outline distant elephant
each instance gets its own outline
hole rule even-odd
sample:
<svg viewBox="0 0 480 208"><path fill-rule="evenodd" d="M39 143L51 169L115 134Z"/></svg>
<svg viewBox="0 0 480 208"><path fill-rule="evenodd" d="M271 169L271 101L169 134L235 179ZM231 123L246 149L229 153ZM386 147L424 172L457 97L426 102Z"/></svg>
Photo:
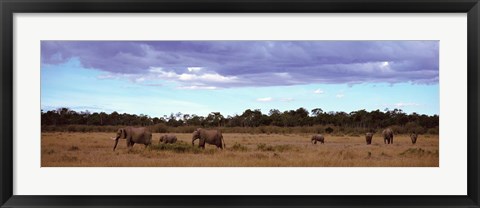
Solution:
<svg viewBox="0 0 480 208"><path fill-rule="evenodd" d="M390 144L390 143L393 144L393 139L394 135L392 130L390 128L386 128L388 129L385 129L382 133L384 139L384 143L387 144L387 143Z"/></svg>
<svg viewBox="0 0 480 208"><path fill-rule="evenodd" d="M113 148L114 152L115 150L119 139L126 139L127 146L129 151L130 151L135 143L141 144L145 144L145 148L151 144L152 133L146 128L142 127L137 128L133 127L125 127L127 128L122 128L118 129L116 137L111 139L115 140L115 144Z"/></svg>
<svg viewBox="0 0 480 208"><path fill-rule="evenodd" d="M175 135L171 134L167 134L160 136L159 144L160 143L166 143L164 144L171 143L176 143L177 139L177 137Z"/></svg>
<svg viewBox="0 0 480 208"><path fill-rule="evenodd" d="M315 143L316 145L317 141L323 144L324 144L324 136L320 134L316 134L318 135L314 135L311 137L311 141L314 145Z"/></svg>
<svg viewBox="0 0 480 208"><path fill-rule="evenodd" d="M199 128L193 132L192 141L192 146L194 146L194 141L199 138L199 147L203 148L204 150L205 146L205 143L211 144L217 146L215 147L220 148L222 149L226 147L226 145L224 141L223 136L221 132L217 130L207 130L200 128Z"/></svg>
<svg viewBox="0 0 480 208"><path fill-rule="evenodd" d="M413 144L415 144L417 140L418 134L414 133L413 132L410 136L412 143Z"/></svg>
<svg viewBox="0 0 480 208"><path fill-rule="evenodd" d="M366 141L367 145L370 145L372 141L373 133L368 132L367 134L366 132Z"/></svg>

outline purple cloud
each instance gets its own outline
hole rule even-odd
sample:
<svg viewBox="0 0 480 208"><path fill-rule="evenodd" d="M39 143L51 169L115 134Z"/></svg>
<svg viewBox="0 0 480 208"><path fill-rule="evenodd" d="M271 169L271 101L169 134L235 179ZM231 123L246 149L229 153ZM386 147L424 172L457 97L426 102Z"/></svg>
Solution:
<svg viewBox="0 0 480 208"><path fill-rule="evenodd" d="M129 77L133 80L167 80L179 82L182 89L211 89L248 86L273 86L318 83L324 84L333 83L345 83L349 84L383 82L394 84L395 83L409 82L417 84L433 84L438 83L439 69L439 41L434 41L42 41L41 48L42 64L59 64L76 57L84 67L100 70L106 72L102 78L121 77Z"/></svg>

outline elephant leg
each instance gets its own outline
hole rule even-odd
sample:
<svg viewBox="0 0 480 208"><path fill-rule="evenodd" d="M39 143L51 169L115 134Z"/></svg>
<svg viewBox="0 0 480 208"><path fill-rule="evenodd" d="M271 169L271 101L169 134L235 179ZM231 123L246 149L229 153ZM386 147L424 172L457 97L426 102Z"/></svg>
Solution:
<svg viewBox="0 0 480 208"><path fill-rule="evenodd" d="M133 147L134 143L135 142L132 142L128 141L127 144L128 151L130 152Z"/></svg>
<svg viewBox="0 0 480 208"><path fill-rule="evenodd" d="M200 147L204 149L205 147L205 141L206 143L205 139L203 139L201 138L199 142L199 147Z"/></svg>
<svg viewBox="0 0 480 208"><path fill-rule="evenodd" d="M218 148L223 149L223 147L221 139L219 137L219 139L216 145L217 146L217 150Z"/></svg>
<svg viewBox="0 0 480 208"><path fill-rule="evenodd" d="M315 139L314 144L317 144L317 140L316 141Z"/></svg>
<svg viewBox="0 0 480 208"><path fill-rule="evenodd" d="M393 144L393 136L391 139L391 144Z"/></svg>

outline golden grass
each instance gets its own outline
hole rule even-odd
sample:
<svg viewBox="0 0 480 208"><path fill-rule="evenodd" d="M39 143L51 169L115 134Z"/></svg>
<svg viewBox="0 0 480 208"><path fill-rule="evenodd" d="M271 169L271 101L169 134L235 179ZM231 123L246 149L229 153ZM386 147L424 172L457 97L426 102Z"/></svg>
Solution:
<svg viewBox="0 0 480 208"><path fill-rule="evenodd" d="M112 151L114 141L108 138L114 137L114 133L68 133L57 132L53 133L42 133L42 142L41 161L42 167L180 167L439 167L439 145L438 136L428 135L420 135L416 144L411 144L410 138L406 135L395 135L394 145L385 145L380 135L374 135L372 145L366 145L364 136L355 137L349 136L334 136L326 135L324 144L311 144L309 134L223 134L227 146L227 150L221 150L212 145L207 145L205 150L191 149L191 134L176 134L180 143L178 147L187 148L194 151L179 152L152 147L145 149L143 145L136 144L131 152L127 151L125 140L120 140L116 151ZM160 134L153 134L153 144L157 146ZM198 145L198 139L195 144Z"/></svg>

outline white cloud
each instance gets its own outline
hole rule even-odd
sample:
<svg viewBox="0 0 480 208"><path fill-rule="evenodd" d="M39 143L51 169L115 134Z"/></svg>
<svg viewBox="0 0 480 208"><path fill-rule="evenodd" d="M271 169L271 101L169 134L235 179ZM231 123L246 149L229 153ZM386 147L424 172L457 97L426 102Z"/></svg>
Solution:
<svg viewBox="0 0 480 208"><path fill-rule="evenodd" d="M383 62L381 62L380 65L380 67L388 67L389 66L389 62L387 61Z"/></svg>
<svg viewBox="0 0 480 208"><path fill-rule="evenodd" d="M159 78L174 78L179 76L176 73L172 72L166 72L162 69L164 68L158 67L151 67L149 71L150 72L154 74L158 75Z"/></svg>
<svg viewBox="0 0 480 208"><path fill-rule="evenodd" d="M289 73L285 72L282 72L278 73L272 73L275 75L281 78L290 78L291 77Z"/></svg>
<svg viewBox="0 0 480 208"><path fill-rule="evenodd" d="M312 93L318 94L322 94L325 92L323 90L319 89L316 90Z"/></svg>
<svg viewBox="0 0 480 208"><path fill-rule="evenodd" d="M160 67L152 67L149 71L157 76L157 78L164 79L168 79L180 81L192 81L201 82L227 83L231 83L236 82L238 78L234 76L223 76L219 74L214 72L199 74L195 73L196 72L198 72L202 69L199 67L190 67L188 68L189 72L194 72L194 73L186 73L178 74L172 71L167 72Z"/></svg>
<svg viewBox="0 0 480 208"><path fill-rule="evenodd" d="M150 83L146 84L142 84L145 86L149 86L154 87L165 86L163 84L157 83Z"/></svg>
<svg viewBox="0 0 480 208"><path fill-rule="evenodd" d="M336 97L338 98L342 98L346 95L342 94L337 94Z"/></svg>
<svg viewBox="0 0 480 208"><path fill-rule="evenodd" d="M112 74L103 74L96 77L99 79L113 79L117 78L117 76Z"/></svg>
<svg viewBox="0 0 480 208"><path fill-rule="evenodd" d="M217 89L217 87L211 86L182 86L177 88L178 89L194 90L213 90Z"/></svg>
<svg viewBox="0 0 480 208"><path fill-rule="evenodd" d="M388 104L377 104L377 106L378 106L386 108L399 108L412 107L421 106L421 104L412 102L398 102L400 103Z"/></svg>
<svg viewBox="0 0 480 208"><path fill-rule="evenodd" d="M192 74L188 74L184 73L179 75L178 74L178 78L179 80L188 81L196 79L196 75Z"/></svg>
<svg viewBox="0 0 480 208"><path fill-rule="evenodd" d="M198 77L198 80L203 81L220 82L235 82L236 79L238 79L234 76L229 77L220 75L216 73L210 73L208 74L204 74Z"/></svg>
<svg viewBox="0 0 480 208"><path fill-rule="evenodd" d="M418 106L421 104L415 103L398 103L394 104L394 106L400 108L405 107Z"/></svg>
<svg viewBox="0 0 480 208"><path fill-rule="evenodd" d="M162 67L150 67L149 71L153 73L160 73L164 72Z"/></svg>
<svg viewBox="0 0 480 208"><path fill-rule="evenodd" d="M146 80L144 77L138 77L140 78L136 78L135 81L136 82L142 82Z"/></svg>
<svg viewBox="0 0 480 208"><path fill-rule="evenodd" d="M256 99L256 101L261 102L268 102L273 101L273 98L271 97L266 97L264 98L260 98Z"/></svg>
<svg viewBox="0 0 480 208"><path fill-rule="evenodd" d="M141 75L133 74L114 74L110 73L108 74L102 74L98 76L97 77L97 78L102 80L105 79L127 79L135 83L142 83L148 80L151 80L152 77L150 75L146 75L140 74Z"/></svg>
<svg viewBox="0 0 480 208"><path fill-rule="evenodd" d="M283 99L279 99L284 102L290 102L295 100L292 98L281 98Z"/></svg>
<svg viewBox="0 0 480 208"><path fill-rule="evenodd" d="M204 68L200 67L187 67L187 70L190 72L198 72L202 70Z"/></svg>
<svg viewBox="0 0 480 208"><path fill-rule="evenodd" d="M346 44L342 41L311 41L307 44L300 41L264 41L260 43L256 41L206 41L209 43L199 43L198 41L172 42L172 47L162 47L167 43L152 41L145 43L137 43L129 41L105 42L97 43L93 45L89 42L81 43L74 41L46 41L42 51L46 52L42 59L42 64L62 64L74 57L79 57L80 64L85 67L116 74L153 74L174 72L165 76L173 78L183 73L200 75L208 73L213 74L217 73L227 77L235 75L238 79L234 84L230 85L223 83L208 83L212 86L225 87L266 86L289 86L299 84L312 84L316 83L329 84L391 83L438 84L438 41L358 41ZM169 50L173 47L191 48L191 50L180 50L173 53ZM224 56L225 49L229 49L234 56ZM357 55L368 50L367 54L358 59ZM314 61L317 57L328 57L322 60ZM209 52L206 56L203 48L208 48ZM252 57L256 57L255 61L246 61ZM290 50L280 50L288 47ZM220 63L220 59L227 64ZM96 46L101 46L97 51ZM159 80L161 77L155 76Z"/></svg>

